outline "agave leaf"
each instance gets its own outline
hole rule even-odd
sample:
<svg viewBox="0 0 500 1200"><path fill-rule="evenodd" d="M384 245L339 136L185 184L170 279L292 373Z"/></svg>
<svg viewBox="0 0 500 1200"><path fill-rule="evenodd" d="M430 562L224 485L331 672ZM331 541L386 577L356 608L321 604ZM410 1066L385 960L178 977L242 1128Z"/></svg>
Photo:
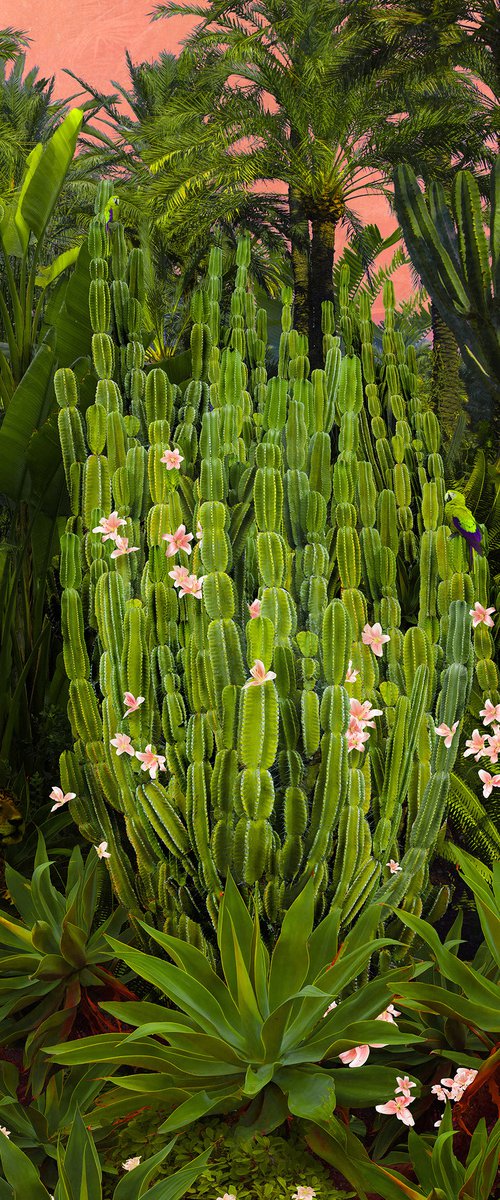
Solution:
<svg viewBox="0 0 500 1200"><path fill-rule="evenodd" d="M308 975L309 963L308 941L312 932L314 913L314 884L311 878L285 914L280 933L272 954L269 976L269 1006L271 1012L292 994L298 992Z"/></svg>

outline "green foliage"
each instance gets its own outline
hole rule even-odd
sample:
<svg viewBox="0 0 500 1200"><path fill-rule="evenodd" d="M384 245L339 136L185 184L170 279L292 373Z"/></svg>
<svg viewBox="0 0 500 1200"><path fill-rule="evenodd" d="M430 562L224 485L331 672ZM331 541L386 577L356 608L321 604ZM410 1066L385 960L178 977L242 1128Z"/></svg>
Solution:
<svg viewBox="0 0 500 1200"><path fill-rule="evenodd" d="M29 883L12 867L6 865L5 878L11 901L20 913L20 920L0 913L0 943L2 950L0 969L0 1012L2 1023L2 1040L5 1045L24 1040L25 1063L31 1067L30 1082L35 1094L42 1088L47 1070L46 1060L40 1060L39 1051L54 1035L67 1036L73 1027L86 988L107 986L113 980L103 965L114 958L105 939L107 932L118 933L123 929L125 915L117 908L102 925L95 928L96 907L99 899L99 879L102 869L95 851L91 851L84 866L79 846L74 848L69 862L64 892L57 891L50 879L50 866L43 839L40 833L34 873Z"/></svg>
<svg viewBox="0 0 500 1200"><path fill-rule="evenodd" d="M57 1152L58 1180L53 1198L41 1181L37 1168L18 1146L0 1132L0 1156L3 1168L5 1186L1 1194L3 1200L55 1200L102 1200L102 1171L95 1145L77 1109L66 1147L59 1144ZM200 1154L187 1165L150 1187L149 1185L174 1145L174 1138L152 1157L128 1170L119 1181L113 1193L113 1200L137 1200L144 1195L151 1200L180 1200L206 1165L210 1155L210 1149Z"/></svg>

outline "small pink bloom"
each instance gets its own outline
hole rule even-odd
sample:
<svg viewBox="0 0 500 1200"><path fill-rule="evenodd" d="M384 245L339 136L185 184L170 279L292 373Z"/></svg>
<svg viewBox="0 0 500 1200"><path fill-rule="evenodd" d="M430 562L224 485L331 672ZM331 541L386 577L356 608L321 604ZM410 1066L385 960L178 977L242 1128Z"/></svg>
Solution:
<svg viewBox="0 0 500 1200"><path fill-rule="evenodd" d="M276 678L276 674L272 671L266 671L264 663L260 660L256 659L253 666L250 671L252 678L243 685L245 689L250 686L259 685L263 684Z"/></svg>
<svg viewBox="0 0 500 1200"><path fill-rule="evenodd" d="M485 770L481 770L477 773L483 784L483 794L484 798L488 798L491 794L494 787L500 787L500 775L493 776Z"/></svg>
<svg viewBox="0 0 500 1200"><path fill-rule="evenodd" d="M166 557L173 557L179 550L184 550L187 554L191 554L192 549L189 543L193 540L193 533L187 534L185 525L181 524L177 529L174 534L164 534L162 539L168 543L166 551Z"/></svg>
<svg viewBox="0 0 500 1200"><path fill-rule="evenodd" d="M10 1138L11 1134L11 1130L10 1132L6 1127L2 1126L0 1126L0 1133L2 1133L5 1137Z"/></svg>
<svg viewBox="0 0 500 1200"><path fill-rule="evenodd" d="M374 654L378 657L382 657L383 649L383 645L391 640L389 635L383 633L380 623L376 622L372 627L367 623L364 627L362 633L362 640L364 644L372 648Z"/></svg>
<svg viewBox="0 0 500 1200"><path fill-rule="evenodd" d="M121 537L117 535L115 539L115 549L111 554L111 558L115 559L123 555L127 555L139 550L139 547L133 546L129 546L127 537Z"/></svg>
<svg viewBox="0 0 500 1200"><path fill-rule="evenodd" d="M316 1197L316 1192L312 1187L308 1186L298 1186L296 1192L292 1195L292 1200L314 1200L314 1197Z"/></svg>
<svg viewBox="0 0 500 1200"><path fill-rule="evenodd" d="M122 1165L122 1169L126 1171L130 1171L137 1167L140 1164L142 1156L137 1156L127 1159Z"/></svg>
<svg viewBox="0 0 500 1200"><path fill-rule="evenodd" d="M351 718L348 730L345 735L348 743L348 753L353 750L361 752L364 750L364 744L369 738L369 734L363 730L355 718Z"/></svg>
<svg viewBox="0 0 500 1200"><path fill-rule="evenodd" d="M150 743L146 748L145 752L136 752L136 758L141 762L143 771L149 771L150 779L155 779L158 770L165 770L165 756L159 755L152 751L152 747Z"/></svg>
<svg viewBox="0 0 500 1200"><path fill-rule="evenodd" d="M102 517L98 526L91 531L94 533L100 533L102 536L102 541L105 542L110 539L115 540L119 528L126 525L126 520L118 517L117 511L113 511L108 518Z"/></svg>
<svg viewBox="0 0 500 1200"><path fill-rule="evenodd" d="M436 1095L437 1099L443 1102L447 1102L448 1096L441 1085L437 1084L432 1086L431 1091L432 1094Z"/></svg>
<svg viewBox="0 0 500 1200"><path fill-rule="evenodd" d="M180 583L179 596L192 595L198 599L202 599L202 585L206 576L197 577L195 574L191 574Z"/></svg>
<svg viewBox="0 0 500 1200"><path fill-rule="evenodd" d="M345 679L345 683L354 683L357 681L359 674L359 670L353 668L351 659L349 661L347 671Z"/></svg>
<svg viewBox="0 0 500 1200"><path fill-rule="evenodd" d="M126 710L124 714L124 718L129 716L129 715L137 710L144 701L146 699L142 696L135 698L131 692L125 692L124 697L124 703L126 706Z"/></svg>
<svg viewBox="0 0 500 1200"><path fill-rule="evenodd" d="M160 459L160 462L166 465L167 470L179 469L181 462L185 460L180 454L178 449L171 450L167 449L164 454Z"/></svg>
<svg viewBox="0 0 500 1200"><path fill-rule="evenodd" d="M484 752L484 756L487 757L492 764L496 764L500 753L500 727L495 725L493 727L493 733L489 735L488 745Z"/></svg>
<svg viewBox="0 0 500 1200"><path fill-rule="evenodd" d="M131 739L129 735L117 732L114 739L111 740L111 745L116 748L116 753L118 757L125 753L134 758L135 752L131 743Z"/></svg>
<svg viewBox="0 0 500 1200"><path fill-rule="evenodd" d="M175 565L172 571L168 572L169 577L174 580L174 587L179 588L189 579L189 572L186 566Z"/></svg>
<svg viewBox="0 0 500 1200"><path fill-rule="evenodd" d="M472 620L473 627L476 628L479 624L484 623L487 627L494 628L494 623L491 614L495 613L496 609L493 607L486 608L476 601L473 609L469 610Z"/></svg>
<svg viewBox="0 0 500 1200"><path fill-rule="evenodd" d="M111 856L107 849L108 844L105 840L98 845L94 847L100 859L109 859Z"/></svg>
<svg viewBox="0 0 500 1200"><path fill-rule="evenodd" d="M414 1119L408 1107L412 1103L414 1098L410 1096L398 1096L394 1099L389 1101L384 1105L376 1105L376 1111L383 1114L394 1115L407 1126L412 1126L415 1124Z"/></svg>
<svg viewBox="0 0 500 1200"><path fill-rule="evenodd" d="M55 802L51 810L52 813L62 807L63 805L76 797L76 793L71 793L63 794L61 787L54 786L50 795L50 799L53 799Z"/></svg>
<svg viewBox="0 0 500 1200"><path fill-rule="evenodd" d="M367 1043L350 1049L342 1053L338 1056L344 1065L347 1065L351 1068L355 1068L360 1067L365 1064L369 1056L370 1051L370 1047Z"/></svg>
<svg viewBox="0 0 500 1200"><path fill-rule="evenodd" d="M371 703L368 701L361 702L354 698L350 698L350 706L351 718L355 717L362 728L368 727L375 728L375 722L373 718L382 714L382 710L378 710L372 709Z"/></svg>
<svg viewBox="0 0 500 1200"><path fill-rule="evenodd" d="M225 1193L223 1197L218 1197L217 1200L236 1200L236 1197L232 1194Z"/></svg>
<svg viewBox="0 0 500 1200"><path fill-rule="evenodd" d="M452 741L459 724L457 720L451 728L443 722L435 730L436 734L444 738L444 743L446 748L451 748Z"/></svg>
<svg viewBox="0 0 500 1200"><path fill-rule="evenodd" d="M198 520L197 523L196 533L196 537L200 544L200 548L202 547L201 546L203 534L202 528L200 520Z"/></svg>
<svg viewBox="0 0 500 1200"><path fill-rule="evenodd" d="M478 1073L476 1069L468 1068L460 1068L456 1071L454 1082L465 1089L473 1082Z"/></svg>
<svg viewBox="0 0 500 1200"><path fill-rule="evenodd" d="M249 613L251 618L256 618L260 616L261 608L261 600L257 598L248 606Z"/></svg>
<svg viewBox="0 0 500 1200"><path fill-rule="evenodd" d="M415 1088L416 1084L412 1081L410 1081L409 1076L404 1077L397 1077L396 1081L398 1086L395 1090L395 1093L401 1092L403 1096L404 1095L410 1095L410 1089Z"/></svg>
<svg viewBox="0 0 500 1200"><path fill-rule="evenodd" d="M326 1017L330 1011L334 1010L337 1006L337 1002L333 1001L332 1001L325 1011L322 1017Z"/></svg>
<svg viewBox="0 0 500 1200"><path fill-rule="evenodd" d="M385 865L388 866L391 874L395 874L403 870L401 867L395 860L392 859Z"/></svg>
<svg viewBox="0 0 500 1200"><path fill-rule="evenodd" d="M484 754L485 748L485 744L487 735L481 735L477 729L474 730L471 739L466 740L466 749L463 756L466 757L473 755L476 762Z"/></svg>
<svg viewBox="0 0 500 1200"><path fill-rule="evenodd" d="M479 715L484 718L483 724L486 725L499 721L500 723L500 704L494 705L490 699L485 700L485 708L481 710Z"/></svg>

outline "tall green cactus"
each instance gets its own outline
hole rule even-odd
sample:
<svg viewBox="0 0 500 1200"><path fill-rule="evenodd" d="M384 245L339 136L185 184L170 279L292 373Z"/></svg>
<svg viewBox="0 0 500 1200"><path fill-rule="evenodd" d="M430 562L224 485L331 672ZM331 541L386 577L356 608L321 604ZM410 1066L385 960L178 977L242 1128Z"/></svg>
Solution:
<svg viewBox="0 0 500 1200"><path fill-rule="evenodd" d="M466 706L473 660L468 600L476 599L460 541L450 542L443 521L444 481L435 419L421 401L413 360L394 331L392 284L385 287L386 327L381 367L374 359L370 308L363 303L342 336L359 332L361 354L345 354L324 305L325 369L310 372L306 337L291 329L291 289L284 289L278 376L266 378L266 319L248 288L248 241L241 239L226 346L220 346L220 251L211 251L206 286L193 295L191 346L194 378L181 390L158 368L145 373L140 321L142 292L140 251L127 252L122 227L96 216L91 226L93 356L96 380L95 402L81 418L73 373L56 374L61 441L73 512L62 540L63 631L74 747L61 756L61 786L77 794L71 808L83 834L97 845L107 840L112 886L132 917L142 915L214 954L217 913L229 870L247 898L254 895L268 924L269 938L307 879L314 876L317 918L334 903L345 928L375 895L415 911L444 903L429 887L429 864L446 812L446 796L458 741L445 751L434 726L461 719ZM418 624L405 621L402 582L421 556ZM352 738L353 716L366 701L377 713L369 740ZM386 639L381 657L372 646L379 625ZM125 692L136 698L124 716ZM387 864L402 860L394 879Z"/></svg>
<svg viewBox="0 0 500 1200"><path fill-rule="evenodd" d="M452 215L447 206L441 184L431 183L427 201L422 194L412 168L400 165L395 174L395 200L397 214L411 258L428 291L458 343L463 357L466 383L474 420L489 419L492 423L497 445L500 437L500 332L498 318L500 292L500 156L491 171L491 205L489 247L486 235L478 183L469 171L461 171L456 174L452 192Z"/></svg>

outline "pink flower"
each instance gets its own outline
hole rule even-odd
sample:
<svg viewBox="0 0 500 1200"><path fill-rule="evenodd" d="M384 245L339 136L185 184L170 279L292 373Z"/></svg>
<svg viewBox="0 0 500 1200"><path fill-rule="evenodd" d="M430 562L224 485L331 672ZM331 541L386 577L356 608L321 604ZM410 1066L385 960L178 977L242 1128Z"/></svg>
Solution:
<svg viewBox="0 0 500 1200"><path fill-rule="evenodd" d="M479 715L484 718L483 723L485 725L492 724L490 723L500 721L500 704L494 705L490 699L485 700L485 708L481 710Z"/></svg>
<svg viewBox="0 0 500 1200"><path fill-rule="evenodd" d="M248 606L249 613L251 618L255 618L260 616L261 608L261 600L257 598Z"/></svg>
<svg viewBox="0 0 500 1200"><path fill-rule="evenodd" d="M487 735L481 735L477 729L473 731L472 738L466 741L466 749L463 756L467 757L473 754L476 762L482 756L485 750L485 744Z"/></svg>
<svg viewBox="0 0 500 1200"><path fill-rule="evenodd" d="M370 735L363 730L357 718L351 717L346 735L348 746L348 754L352 749L362 752L364 749L364 743L368 740Z"/></svg>
<svg viewBox="0 0 500 1200"><path fill-rule="evenodd" d="M357 681L359 674L359 670L353 668L351 659L349 661L347 671L345 679L345 683L354 683Z"/></svg>
<svg viewBox="0 0 500 1200"><path fill-rule="evenodd" d="M138 710L138 709L145 699L143 696L135 698L131 692L124 692L124 703L126 706L126 710L124 714L124 718L128 717L132 713Z"/></svg>
<svg viewBox="0 0 500 1200"><path fill-rule="evenodd" d="M0 1126L0 1133L2 1133L5 1137L10 1138L11 1134L11 1130L10 1132L6 1127L2 1126Z"/></svg>
<svg viewBox="0 0 500 1200"><path fill-rule="evenodd" d="M202 599L202 585L206 576L197 577L195 574L191 574L180 583L180 588L179 595L182 596L190 594L194 596L198 599Z"/></svg>
<svg viewBox="0 0 500 1200"><path fill-rule="evenodd" d="M165 756L159 755L152 751L152 747L150 743L146 748L145 752L136 752L136 758L141 762L143 771L149 771L150 779L155 779L158 770L165 770Z"/></svg>
<svg viewBox="0 0 500 1200"><path fill-rule="evenodd" d="M465 1090L474 1080L478 1073L476 1069L468 1068L459 1068L456 1073L454 1079L454 1083L459 1085Z"/></svg>
<svg viewBox="0 0 500 1200"><path fill-rule="evenodd" d="M350 706L351 718L355 717L362 728L368 727L375 728L375 722L373 718L382 714L382 710L377 710L373 709L369 700L362 702L354 698L350 698Z"/></svg>
<svg viewBox="0 0 500 1200"><path fill-rule="evenodd" d="M160 462L166 465L167 470L179 469L181 462L185 460L180 454L178 449L171 450L167 449L164 454L160 459Z"/></svg>
<svg viewBox="0 0 500 1200"><path fill-rule="evenodd" d="M187 554L191 554L192 549L189 543L193 540L193 533L187 534L185 525L181 524L177 529L174 534L164 534L162 539L168 543L166 551L166 557L173 557L179 550L184 550Z"/></svg>
<svg viewBox="0 0 500 1200"><path fill-rule="evenodd" d="M485 770L480 770L478 773L479 777L483 783L483 794L484 798L488 798L491 794L494 787L500 787L500 775L493 776Z"/></svg>
<svg viewBox="0 0 500 1200"><path fill-rule="evenodd" d="M383 649L383 645L391 640L388 634L383 634L381 624L377 621L372 627L367 623L364 627L362 633L362 640L364 644L372 648L374 654L378 657L382 657Z"/></svg>
<svg viewBox="0 0 500 1200"><path fill-rule="evenodd" d="M107 841L102 841L99 845L94 847L100 859L109 859L111 856L107 849L108 844Z"/></svg>
<svg viewBox="0 0 500 1200"><path fill-rule="evenodd" d="M447 1093L446 1093L441 1085L437 1084L431 1087L431 1093L436 1095L436 1096L441 1102L445 1102L449 1098Z"/></svg>
<svg viewBox="0 0 500 1200"><path fill-rule="evenodd" d="M232 1194L225 1193L223 1197L218 1197L217 1200L236 1200L236 1197Z"/></svg>
<svg viewBox="0 0 500 1200"><path fill-rule="evenodd" d="M63 805L76 797L76 793L71 793L63 794L61 787L54 786L50 794L50 798L56 801L51 809L51 813L62 807Z"/></svg>
<svg viewBox="0 0 500 1200"><path fill-rule="evenodd" d="M314 1197L316 1197L316 1192L312 1187L308 1186L298 1186L296 1193L293 1193L292 1200L314 1200Z"/></svg>
<svg viewBox="0 0 500 1200"><path fill-rule="evenodd" d="M272 671L267 671L264 664L261 660L256 659L253 666L250 671L252 678L243 685L245 689L250 686L261 685L276 678L276 674Z"/></svg>
<svg viewBox="0 0 500 1200"><path fill-rule="evenodd" d="M134 758L135 752L131 744L131 739L129 735L117 732L114 739L112 739L110 744L115 747L117 756L120 756L125 753Z"/></svg>
<svg viewBox="0 0 500 1200"><path fill-rule="evenodd" d="M396 1096L395 1099L389 1101L384 1105L376 1105L376 1111L383 1114L394 1115L407 1126L413 1126L415 1123L413 1116L407 1107L413 1102L414 1098L410 1096Z"/></svg>
<svg viewBox="0 0 500 1200"><path fill-rule="evenodd" d="M179 588L190 578L188 569L185 566L175 565L172 571L168 572L169 577L174 580L174 586Z"/></svg>
<svg viewBox="0 0 500 1200"><path fill-rule="evenodd" d="M203 533L201 523L199 519L197 522L196 537L200 544L201 549Z"/></svg>
<svg viewBox="0 0 500 1200"><path fill-rule="evenodd" d="M91 531L94 533L100 533L102 536L102 541L105 542L110 539L115 541L119 527L126 526L126 520L118 517L117 511L115 509L108 518L104 517L100 519L100 524Z"/></svg>
<svg viewBox="0 0 500 1200"><path fill-rule="evenodd" d="M442 1102L450 1101L454 1102L459 1101L462 1097L463 1093L477 1075L477 1070L466 1068L458 1068L454 1078L445 1078L441 1079L440 1084L435 1085L431 1088L431 1092Z"/></svg>
<svg viewBox="0 0 500 1200"><path fill-rule="evenodd" d="M392 859L385 865L388 866L391 874L395 874L403 870L401 867L395 860Z"/></svg>
<svg viewBox="0 0 500 1200"><path fill-rule="evenodd" d="M410 1095L410 1089L415 1088L416 1084L412 1081L410 1081L409 1076L404 1077L397 1077L396 1081L398 1086L395 1090L395 1093L401 1092L403 1096L404 1095Z"/></svg>
<svg viewBox="0 0 500 1200"><path fill-rule="evenodd" d="M129 546L127 537L121 537L117 535L115 539L115 549L111 554L111 558L115 559L123 555L128 555L135 551L139 550L139 547Z"/></svg>
<svg viewBox="0 0 500 1200"><path fill-rule="evenodd" d="M370 1050L370 1045L364 1044L343 1052L338 1056L345 1066L346 1064L351 1068L355 1068L360 1067L365 1064L369 1056Z"/></svg>
<svg viewBox="0 0 500 1200"><path fill-rule="evenodd" d="M495 725L493 727L493 734L489 736L488 745L484 752L484 756L488 758L493 765L498 761L498 759L500 752L500 727Z"/></svg>
<svg viewBox="0 0 500 1200"><path fill-rule="evenodd" d="M444 738L444 743L446 748L451 748L452 741L459 724L457 720L451 728L443 722L435 730L436 734Z"/></svg>
<svg viewBox="0 0 500 1200"><path fill-rule="evenodd" d="M337 1002L333 1001L332 1001L325 1011L322 1017L326 1017L330 1011L334 1010L337 1006Z"/></svg>
<svg viewBox="0 0 500 1200"><path fill-rule="evenodd" d="M122 1169L126 1171L130 1171L137 1167L140 1164L142 1156L137 1156L127 1159L122 1165Z"/></svg>
<svg viewBox="0 0 500 1200"><path fill-rule="evenodd" d="M493 607L486 608L477 601L469 612L472 617L472 624L475 629L479 624L484 623L487 627L494 628L494 622L492 619L491 614L495 613L496 609Z"/></svg>

